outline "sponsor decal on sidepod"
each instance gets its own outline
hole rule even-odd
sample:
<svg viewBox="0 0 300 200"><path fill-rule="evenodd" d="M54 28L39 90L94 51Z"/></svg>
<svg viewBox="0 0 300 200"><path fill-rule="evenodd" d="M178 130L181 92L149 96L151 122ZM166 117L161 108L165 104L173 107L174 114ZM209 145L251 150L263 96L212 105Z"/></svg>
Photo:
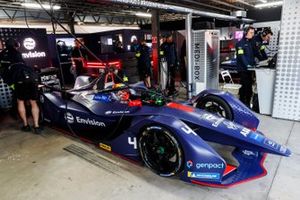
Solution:
<svg viewBox="0 0 300 200"><path fill-rule="evenodd" d="M224 163L196 163L196 165L195 165L197 169L205 169L203 168L210 169L221 169L225 167ZM192 160L188 160L186 164L187 168L189 168L189 169L193 167L194 165Z"/></svg>
<svg viewBox="0 0 300 200"><path fill-rule="evenodd" d="M189 169L193 166L193 161L189 160L189 162L188 160L186 164Z"/></svg>
<svg viewBox="0 0 300 200"><path fill-rule="evenodd" d="M196 166L197 169L205 168L208 169L220 169L224 168L224 163L197 163Z"/></svg>
<svg viewBox="0 0 300 200"><path fill-rule="evenodd" d="M74 117L71 113L67 112L65 115L65 120L66 118L67 123L72 124L75 122L75 118L76 120L76 122L80 124L92 125L93 126L106 127L105 123L103 122L98 121L94 119L88 119L90 118L85 119L81 118L82 117L76 116Z"/></svg>

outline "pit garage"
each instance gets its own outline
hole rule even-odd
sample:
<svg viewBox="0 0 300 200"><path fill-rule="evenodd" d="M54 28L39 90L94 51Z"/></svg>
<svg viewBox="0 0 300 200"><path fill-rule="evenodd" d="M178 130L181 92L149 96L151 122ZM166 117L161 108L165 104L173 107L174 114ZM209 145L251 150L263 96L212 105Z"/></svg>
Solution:
<svg viewBox="0 0 300 200"><path fill-rule="evenodd" d="M300 195L297 185L300 181L299 159L300 99L300 64L299 60L300 28L299 14L300 0L197 1L193 0L172 1L164 0L85 0L73 1L9 0L1 1L0 22L0 193L2 200L19 199L201 199L297 200Z"/></svg>

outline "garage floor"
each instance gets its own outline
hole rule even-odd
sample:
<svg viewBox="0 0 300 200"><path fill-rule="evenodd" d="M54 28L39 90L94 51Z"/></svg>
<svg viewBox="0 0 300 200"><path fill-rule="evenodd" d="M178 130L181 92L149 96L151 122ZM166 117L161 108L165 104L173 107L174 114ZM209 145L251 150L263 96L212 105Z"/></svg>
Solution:
<svg viewBox="0 0 300 200"><path fill-rule="evenodd" d="M300 182L300 122L280 120L260 115L261 123L259 129L274 140L287 145L293 152L292 157L286 158L270 155L266 159L265 165L268 170L268 175L260 179L227 189L220 189L210 188L189 184L176 179L159 177L145 167L139 166L97 149L78 140L65 136L58 132L46 127L42 136L18 131L16 121L7 117L0 118L0 200L25 200L40 199L45 200L49 199L54 200L83 199L87 200L112 199L186 199L209 200L214 199L241 200L298 200L300 196L299 186ZM84 158L69 152L72 148L79 152Z"/></svg>

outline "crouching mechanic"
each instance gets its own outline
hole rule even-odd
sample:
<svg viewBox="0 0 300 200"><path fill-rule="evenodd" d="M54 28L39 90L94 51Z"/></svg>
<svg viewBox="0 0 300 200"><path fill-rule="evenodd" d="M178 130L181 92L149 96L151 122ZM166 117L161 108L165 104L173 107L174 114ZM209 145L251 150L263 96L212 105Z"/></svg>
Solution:
<svg viewBox="0 0 300 200"><path fill-rule="evenodd" d="M252 86L253 82L252 73L249 69L254 67L255 63L252 41L251 41L254 35L254 31L255 31L254 27L250 26L245 29L244 36L236 45L236 49L237 65L240 77L240 81L242 86L239 91L240 99L244 104L250 108L250 103L252 96L253 92L252 91Z"/></svg>
<svg viewBox="0 0 300 200"><path fill-rule="evenodd" d="M23 127L20 129L27 132L32 131L27 119L26 112L25 101L29 101L31 106L31 111L33 119L33 125L34 133L39 134L41 133L41 129L39 125L39 108L37 103L38 97L38 87L39 77L32 67L26 65L22 63L17 63L10 66L10 72L12 80L15 86L15 94L17 99L18 111L23 123Z"/></svg>

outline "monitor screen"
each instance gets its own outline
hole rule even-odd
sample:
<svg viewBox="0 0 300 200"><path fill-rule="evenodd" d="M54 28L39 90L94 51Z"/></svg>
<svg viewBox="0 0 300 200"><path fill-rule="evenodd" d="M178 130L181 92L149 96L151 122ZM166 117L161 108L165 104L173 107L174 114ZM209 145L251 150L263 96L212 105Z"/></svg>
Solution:
<svg viewBox="0 0 300 200"><path fill-rule="evenodd" d="M244 32L242 31L235 31L234 38L238 40L241 40L243 38Z"/></svg>

